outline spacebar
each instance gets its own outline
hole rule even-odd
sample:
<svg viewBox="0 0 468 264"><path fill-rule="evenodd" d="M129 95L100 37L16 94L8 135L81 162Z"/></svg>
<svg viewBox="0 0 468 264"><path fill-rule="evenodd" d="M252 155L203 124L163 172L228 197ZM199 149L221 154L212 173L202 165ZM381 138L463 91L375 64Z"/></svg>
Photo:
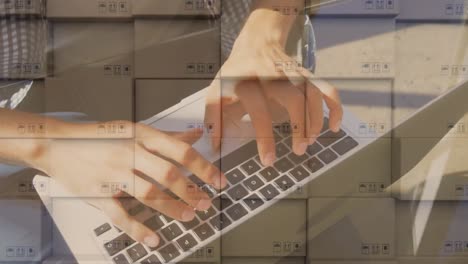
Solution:
<svg viewBox="0 0 468 264"><path fill-rule="evenodd" d="M258 154L256 141L254 140L253 140L220 159L215 162L214 165L218 167L221 171L225 173L229 171L233 168L237 166Z"/></svg>

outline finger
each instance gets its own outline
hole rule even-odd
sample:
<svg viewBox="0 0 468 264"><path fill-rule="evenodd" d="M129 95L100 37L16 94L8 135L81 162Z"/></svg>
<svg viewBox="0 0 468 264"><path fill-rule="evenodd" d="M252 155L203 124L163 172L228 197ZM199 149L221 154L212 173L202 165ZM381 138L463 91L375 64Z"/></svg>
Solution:
<svg viewBox="0 0 468 264"><path fill-rule="evenodd" d="M295 87L288 81L274 81L264 90L268 90L269 96L286 108L289 114L291 123L293 142L293 150L295 154L300 155L304 154L308 146L308 140L306 136L306 130L305 128L308 122L306 120L306 102L304 93L301 90L302 87Z"/></svg>
<svg viewBox="0 0 468 264"><path fill-rule="evenodd" d="M186 222L191 220L195 217L195 213L193 208L182 202L175 199L163 191L157 186L135 175L135 198L144 204L174 219Z"/></svg>
<svg viewBox="0 0 468 264"><path fill-rule="evenodd" d="M201 137L203 134L203 129L197 128L182 132L164 132L167 134L177 139L187 143L188 144L192 145L198 141Z"/></svg>
<svg viewBox="0 0 468 264"><path fill-rule="evenodd" d="M341 101L338 89L327 82L322 80L316 79L311 72L303 68L301 69L302 73L308 78L310 83L311 83L317 88L321 91L323 98L329 110L329 125L331 130L337 133L340 129L343 116L343 110Z"/></svg>
<svg viewBox="0 0 468 264"><path fill-rule="evenodd" d="M188 204L197 209L202 211L206 210L211 206L211 202L209 196L198 188L189 188L196 185L180 172L180 170L174 164L151 153L142 148L136 148L136 157L137 157L135 166L138 171L151 178L174 193ZM138 199L143 199L155 188L150 185L144 185L142 189L135 191L135 197Z"/></svg>
<svg viewBox="0 0 468 264"><path fill-rule="evenodd" d="M262 92L260 85L257 81L244 81L239 83L238 87L236 87L236 93L245 109L249 114L254 127L257 141L258 153L264 166L272 166L276 158L275 143L272 128L272 119L266 99Z"/></svg>
<svg viewBox="0 0 468 264"><path fill-rule="evenodd" d="M210 135L212 147L215 151L219 149L221 144L222 128L222 99L220 91L219 82L213 82L208 89L206 98L205 115L205 125L210 128Z"/></svg>
<svg viewBox="0 0 468 264"><path fill-rule="evenodd" d="M227 185L227 181L224 175L212 163L208 161L189 144L187 143L148 127L142 127L141 129L146 131L142 133L137 133L139 137L139 140L144 147L150 151L158 154L185 167L203 181L219 189L223 188Z"/></svg>
<svg viewBox="0 0 468 264"><path fill-rule="evenodd" d="M322 95L320 91L310 83L306 83L306 89L307 111L309 124L307 127L308 129L307 134L309 138L309 144L313 144L318 136L319 136L323 126L323 114Z"/></svg>
<svg viewBox="0 0 468 264"><path fill-rule="evenodd" d="M111 222L117 226L135 240L141 242L145 244L149 247L153 248L157 247L160 241L159 237L154 232L134 218L129 215L128 213L118 201L114 199L104 199L100 202L101 208L108 217L110 218Z"/></svg>

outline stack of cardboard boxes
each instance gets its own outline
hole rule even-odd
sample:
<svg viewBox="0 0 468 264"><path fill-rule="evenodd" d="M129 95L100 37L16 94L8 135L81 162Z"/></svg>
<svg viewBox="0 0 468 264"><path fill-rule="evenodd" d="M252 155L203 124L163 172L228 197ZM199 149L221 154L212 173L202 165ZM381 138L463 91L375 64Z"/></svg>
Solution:
<svg viewBox="0 0 468 264"><path fill-rule="evenodd" d="M447 120L447 128L452 130L428 155L424 161L406 175L401 177L393 165L396 159L403 165L411 158L411 150L429 139L416 136L400 135L401 152L394 152L395 139L383 138L364 155L351 157L350 165L341 165L316 179L307 186L194 254L186 262L217 263L287 263L334 264L375 263L380 264L465 263L468 258L468 235L463 228L468 216L468 181L464 157L468 144L468 123L464 120ZM47 7L50 41L49 72L43 87L43 112L69 111L86 113L91 120L112 120L121 119L141 121L177 103L185 97L210 85L222 65L221 44L221 0L48 0ZM340 89L345 107L356 114L363 121L358 125L359 137L382 135L418 108L468 76L467 28L464 24L468 6L463 0L351 0L317 9L309 9L317 40L316 75L327 80ZM442 173L434 174L431 165L445 157ZM12 0L4 0L5 9Z"/></svg>
<svg viewBox="0 0 468 264"><path fill-rule="evenodd" d="M0 164L0 209L1 213L0 222L2 242L0 242L0 263L7 263L18 262L29 263L38 262L45 258L50 252L49 246L51 226L51 220L47 216L46 211L37 194L43 187L32 185L32 178L35 174L29 170L23 170L18 167ZM17 83L23 79L33 79L38 82L37 87L42 87L43 79L47 74L47 59L48 25L45 19L45 0L0 0L0 34L2 38L0 42L0 77L2 89L7 89L10 82ZM36 112L42 112L41 104L31 104L30 110ZM15 22L15 26L8 26L11 22ZM22 129L29 129L23 123ZM4 178L9 175L8 179Z"/></svg>

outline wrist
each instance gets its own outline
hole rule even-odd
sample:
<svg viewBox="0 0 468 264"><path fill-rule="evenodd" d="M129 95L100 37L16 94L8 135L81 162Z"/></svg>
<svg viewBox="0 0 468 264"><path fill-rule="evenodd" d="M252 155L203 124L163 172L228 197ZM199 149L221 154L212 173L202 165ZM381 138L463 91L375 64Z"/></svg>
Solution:
<svg viewBox="0 0 468 264"><path fill-rule="evenodd" d="M45 173L49 170L47 165L48 161L47 155L52 139L46 139L42 138L40 139L30 139L24 140L24 145L22 146L24 155L23 162L29 167L36 169Z"/></svg>
<svg viewBox="0 0 468 264"><path fill-rule="evenodd" d="M296 17L297 16L288 16L284 15L279 12L269 9L261 8L253 11L247 20L234 45L233 50L249 48L249 49L256 48L263 48L270 45L277 45L284 48L292 25Z"/></svg>

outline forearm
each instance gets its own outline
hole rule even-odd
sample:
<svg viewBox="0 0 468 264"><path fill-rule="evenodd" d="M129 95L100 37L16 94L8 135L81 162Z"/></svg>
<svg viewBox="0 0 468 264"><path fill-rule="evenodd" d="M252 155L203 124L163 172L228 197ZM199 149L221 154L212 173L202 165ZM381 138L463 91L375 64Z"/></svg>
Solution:
<svg viewBox="0 0 468 264"><path fill-rule="evenodd" d="M52 118L46 116L17 111L4 109L0 108L0 161L20 165L32 167L39 169L39 160L53 139L81 139L88 138L92 139L101 138L129 138L133 137L133 127L131 123L126 121L118 121L102 123L71 123ZM126 126L121 130L120 125Z"/></svg>
<svg viewBox="0 0 468 264"><path fill-rule="evenodd" d="M257 45L262 46L269 43L278 43L283 46L285 45L291 29L298 15L301 13L305 6L305 0L292 0L288 1L280 0L255 0L252 11L243 28L236 42L237 47L247 45L251 47ZM288 15L274 9L289 8Z"/></svg>
<svg viewBox="0 0 468 264"><path fill-rule="evenodd" d="M4 109L0 109L0 161L12 164L37 168L38 160L45 149L48 143L47 137L49 136L47 132L47 127L55 128L52 134L58 135L63 133L62 129L65 127L65 123L60 121L39 115Z"/></svg>

